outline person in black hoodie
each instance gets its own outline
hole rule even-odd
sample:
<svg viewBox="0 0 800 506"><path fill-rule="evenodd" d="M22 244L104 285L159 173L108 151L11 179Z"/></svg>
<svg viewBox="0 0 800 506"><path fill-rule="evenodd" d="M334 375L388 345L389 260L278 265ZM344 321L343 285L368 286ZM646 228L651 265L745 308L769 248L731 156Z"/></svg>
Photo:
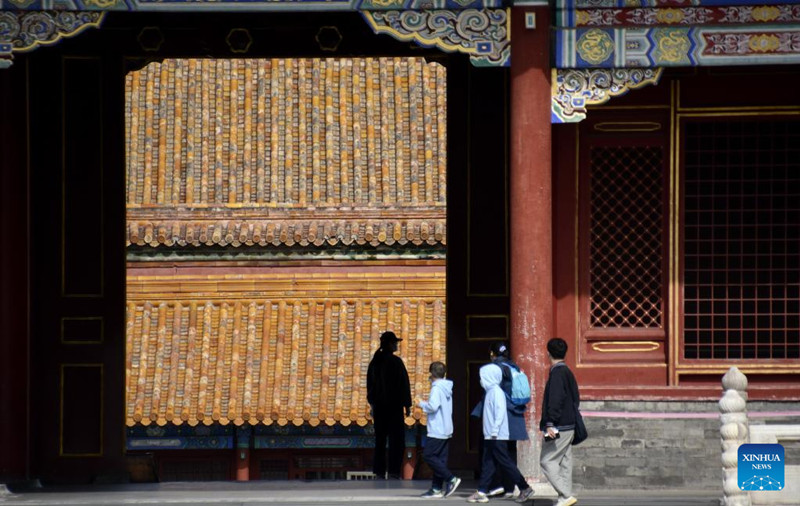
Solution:
<svg viewBox="0 0 800 506"><path fill-rule="evenodd" d="M544 392L540 428L544 437L540 458L540 463L544 474L559 495L556 506L571 506L577 503L577 499L572 495L572 443L576 421L576 411L579 406L579 393L578 386L573 374L564 362L567 350L567 344L562 338L553 338L546 344L551 365L549 375Z"/></svg>
<svg viewBox="0 0 800 506"><path fill-rule="evenodd" d="M388 478L400 479L404 447L404 439L405 431L404 416L410 416L411 398L409 377L402 359L393 353L399 348L397 344L400 340L391 330L381 334L380 345L369 365L367 375L367 398L372 410L375 435L375 451L373 465L373 471L380 480L386 476L387 470L386 444L388 439Z"/></svg>

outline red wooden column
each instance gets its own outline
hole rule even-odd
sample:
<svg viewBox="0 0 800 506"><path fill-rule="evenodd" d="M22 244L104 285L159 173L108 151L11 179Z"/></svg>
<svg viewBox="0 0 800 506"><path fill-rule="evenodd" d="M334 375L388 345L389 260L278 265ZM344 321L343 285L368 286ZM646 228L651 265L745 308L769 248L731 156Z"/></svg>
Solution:
<svg viewBox="0 0 800 506"><path fill-rule="evenodd" d="M548 369L545 345L553 333L552 248L551 128L550 47L549 43L550 17L548 7L516 7L511 10L511 25L512 43L510 112L511 116L510 223L510 262L511 268L510 303L511 347L520 366L528 373L532 383L532 399L528 409L527 422L530 441L519 443L519 468L526 478L540 482L539 455L541 444L538 429L541 399ZM535 28L526 27L526 19L535 14Z"/></svg>
<svg viewBox="0 0 800 506"><path fill-rule="evenodd" d="M251 473L251 466L254 462L251 461L251 454L250 449L252 445L252 428L248 425L244 425L236 428L236 481L249 481Z"/></svg>
<svg viewBox="0 0 800 506"><path fill-rule="evenodd" d="M249 449L237 449L236 468L236 481L249 481L250 479L251 458Z"/></svg>

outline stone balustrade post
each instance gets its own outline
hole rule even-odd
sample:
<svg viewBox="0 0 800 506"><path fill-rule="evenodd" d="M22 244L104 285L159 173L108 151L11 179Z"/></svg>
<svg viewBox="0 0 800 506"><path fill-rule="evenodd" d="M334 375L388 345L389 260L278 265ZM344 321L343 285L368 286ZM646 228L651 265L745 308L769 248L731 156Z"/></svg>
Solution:
<svg viewBox="0 0 800 506"><path fill-rule="evenodd" d="M738 482L738 450L740 445L749 442L749 430L746 410L747 388L747 377L734 366L722 378L723 395L719 402L721 425L722 464L723 468L723 497L721 502L722 506L751 506L751 501L749 493L740 489Z"/></svg>

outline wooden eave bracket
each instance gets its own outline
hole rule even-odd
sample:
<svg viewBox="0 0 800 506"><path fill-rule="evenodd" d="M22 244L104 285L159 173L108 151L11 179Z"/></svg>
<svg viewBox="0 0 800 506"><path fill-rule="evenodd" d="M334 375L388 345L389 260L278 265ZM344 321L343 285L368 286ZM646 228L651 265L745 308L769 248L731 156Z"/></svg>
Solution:
<svg viewBox="0 0 800 506"><path fill-rule="evenodd" d="M586 118L587 106L603 104L613 97L624 95L631 90L658 83L663 73L663 68L620 68L615 69L552 69L552 98L551 123L570 123L579 122Z"/></svg>
<svg viewBox="0 0 800 506"><path fill-rule="evenodd" d="M22 10L8 11L0 10L0 26L4 27L0 35L0 69L9 68L13 63L13 53L32 51L38 47L55 44L64 38L75 36L92 27L99 28L105 17L105 11L42 11Z"/></svg>
<svg viewBox="0 0 800 506"><path fill-rule="evenodd" d="M435 47L445 52L456 52L468 54L473 65L480 67L510 67L511 48L510 33L510 17L508 9L501 8L495 9L485 9L439 10L411 10L361 11L362 16L376 34L382 33L387 34L400 41L412 41L423 47Z"/></svg>

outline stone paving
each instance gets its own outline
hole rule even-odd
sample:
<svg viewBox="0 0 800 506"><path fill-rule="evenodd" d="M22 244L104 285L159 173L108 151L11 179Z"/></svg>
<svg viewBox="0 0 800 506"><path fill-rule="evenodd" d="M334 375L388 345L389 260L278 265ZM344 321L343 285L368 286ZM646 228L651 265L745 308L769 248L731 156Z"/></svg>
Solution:
<svg viewBox="0 0 800 506"><path fill-rule="evenodd" d="M81 505L93 506L106 505L238 505L247 506L264 505L275 506L279 505L298 506L306 505L355 503L379 506L398 506L424 503L447 504L463 504L476 485L474 481L466 480L455 494L446 499L423 499L418 496L428 488L430 482L418 480L414 481L319 481L312 482L292 481L235 483L172 483L51 487L23 490L10 487L10 493L0 494L0 505L5 506L18 505L22 506ZM629 490L584 491L578 497L580 506L719 506L719 494L713 491L671 490ZM527 506L553 506L554 497L537 497ZM494 499L489 502L499 506L517 504L510 500Z"/></svg>

